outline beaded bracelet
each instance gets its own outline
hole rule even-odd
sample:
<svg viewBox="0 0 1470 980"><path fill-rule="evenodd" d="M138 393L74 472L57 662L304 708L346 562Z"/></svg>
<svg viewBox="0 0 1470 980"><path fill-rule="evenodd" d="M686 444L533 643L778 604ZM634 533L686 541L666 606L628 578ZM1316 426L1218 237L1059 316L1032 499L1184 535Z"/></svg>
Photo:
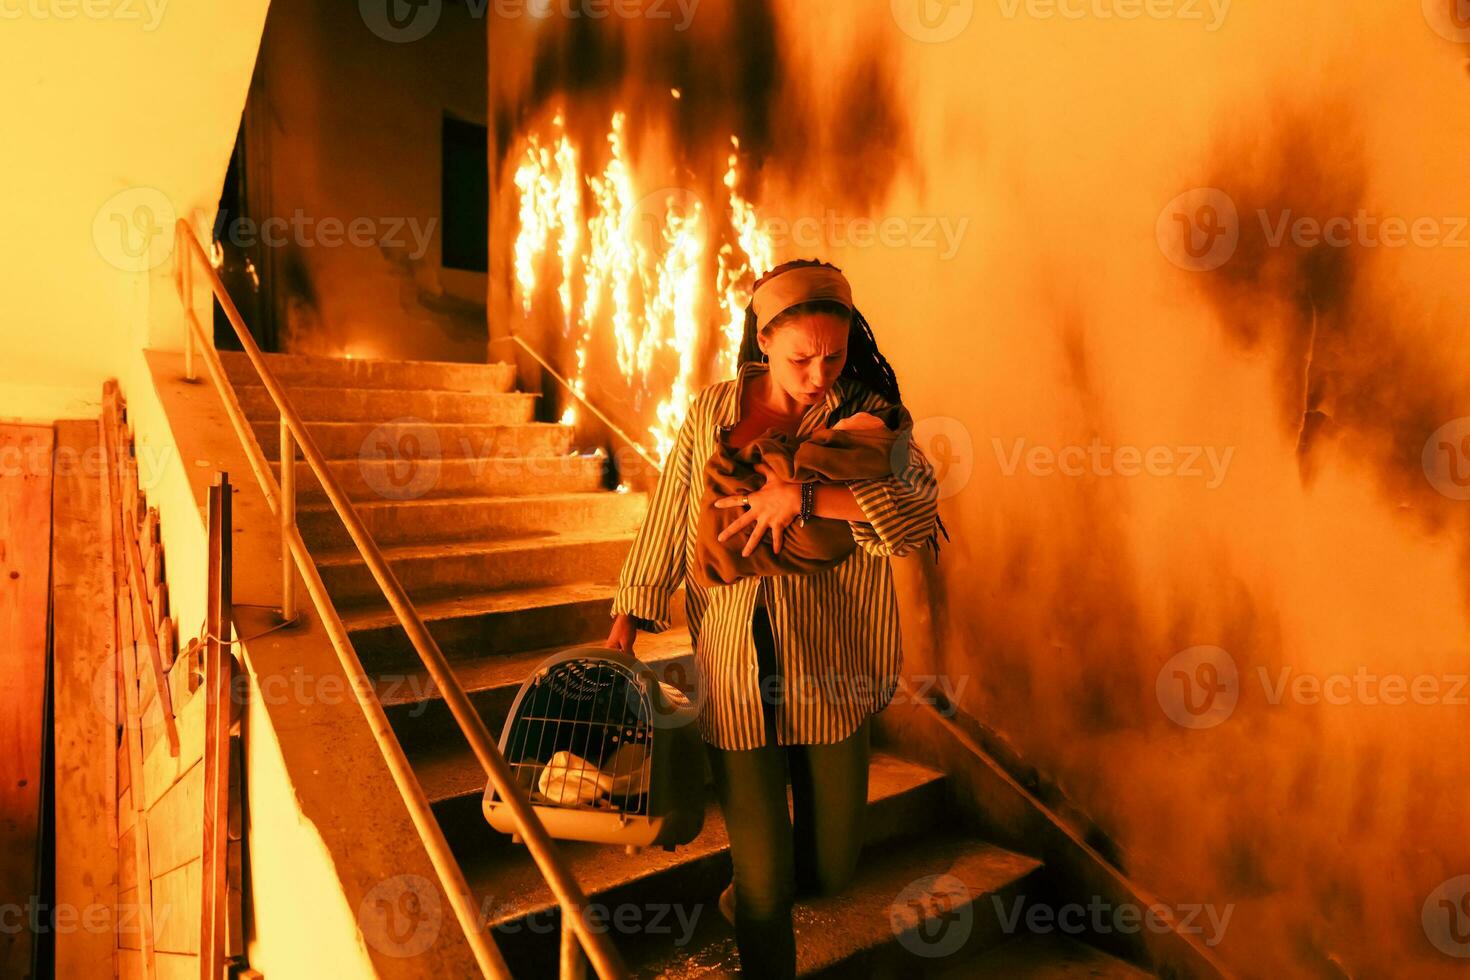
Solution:
<svg viewBox="0 0 1470 980"><path fill-rule="evenodd" d="M801 500L800 511L798 517L798 524L803 527L808 519L814 516L814 500L816 481L808 481L801 484L800 488Z"/></svg>

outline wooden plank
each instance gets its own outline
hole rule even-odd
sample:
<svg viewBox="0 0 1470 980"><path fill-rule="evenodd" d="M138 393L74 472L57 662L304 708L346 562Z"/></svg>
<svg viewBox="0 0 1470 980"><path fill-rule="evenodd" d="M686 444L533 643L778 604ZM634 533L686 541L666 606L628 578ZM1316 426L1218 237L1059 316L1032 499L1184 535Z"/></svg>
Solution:
<svg viewBox="0 0 1470 980"><path fill-rule="evenodd" d="M119 835L130 831L136 824L136 809L133 804L131 792L131 787L119 799L118 807L119 817Z"/></svg>
<svg viewBox="0 0 1470 980"><path fill-rule="evenodd" d="M146 648L139 652L146 656L147 668L145 672L154 682L154 690L161 702L159 707L165 735L172 751L178 752L178 738L160 657L152 638L157 636L157 627L153 619L153 610L146 598L138 603L142 624L143 635L149 638ZM136 523L124 517L123 540L127 566L134 592L140 598L150 596L152 592L143 576L143 571L136 536Z"/></svg>
<svg viewBox="0 0 1470 980"><path fill-rule="evenodd" d="M204 697L194 699L205 705L203 824L200 853L200 909L198 943L200 980L217 980L224 972L227 953L228 855L232 680L235 661L224 638L229 636L232 607L232 491L227 474L217 473L209 492L208 555Z"/></svg>
<svg viewBox="0 0 1470 980"><path fill-rule="evenodd" d="M117 895L120 896L125 892L136 889L137 881L136 844L134 837L134 828L130 828L120 836L119 845L119 865L117 885Z"/></svg>
<svg viewBox="0 0 1470 980"><path fill-rule="evenodd" d="M107 703L115 692L114 574L103 521L108 520L100 475L93 467L67 466L54 476L52 492L52 659L55 804L55 901L59 909L85 910L115 906L118 885L117 802L107 770L115 764L115 754L97 749L115 743L114 708ZM110 932L81 928L57 931L54 940L55 969L58 976L104 976L112 972L114 939ZM58 459L94 459L100 444L99 423L95 421L58 421L55 428Z"/></svg>
<svg viewBox="0 0 1470 980"><path fill-rule="evenodd" d="M150 857L155 878L199 857L199 826L203 803L204 776L203 765L197 763L165 792L149 813Z"/></svg>
<svg viewBox="0 0 1470 980"><path fill-rule="evenodd" d="M193 980L199 976L198 955L192 954L160 953L157 960L159 980Z"/></svg>
<svg viewBox="0 0 1470 980"><path fill-rule="evenodd" d="M236 839L229 842L227 872L228 892L226 914L226 956L230 958L239 958L245 956L243 911L242 864L243 841Z"/></svg>
<svg viewBox="0 0 1470 980"><path fill-rule="evenodd" d="M153 920L156 925L156 949L158 953L199 953L199 918L201 863L196 859L155 878L153 885Z"/></svg>
<svg viewBox="0 0 1470 980"><path fill-rule="evenodd" d="M37 891L43 722L47 645L52 487L51 459L54 431L48 426L2 425L0 433L0 551L0 649L4 650L5 670L0 672L0 903L26 907ZM0 930L0 976L27 976L31 968L31 930Z"/></svg>
<svg viewBox="0 0 1470 980"><path fill-rule="evenodd" d="M195 697L186 705L178 720L181 743L178 756L171 754L165 741L160 739L142 766L147 808L151 809L168 789L201 758L204 748L204 729L205 707L203 698Z"/></svg>
<svg viewBox="0 0 1470 980"><path fill-rule="evenodd" d="M165 670L170 671L177 658L177 650L174 619L170 616L164 616L159 620L158 627L157 643Z"/></svg>
<svg viewBox="0 0 1470 980"><path fill-rule="evenodd" d="M148 853L146 781L137 701L136 658L131 642L124 642L119 652L124 680L125 699L120 712L124 725L123 738L129 749L128 767L132 775L128 798L132 815L137 884L133 892L132 907L139 913L132 918L136 925L137 948L141 949L141 975L148 979L155 975L155 956L151 918L151 879ZM124 498L120 488L123 453L117 441L121 403L116 383L110 380L104 384L103 429L108 465L109 525L115 575L115 607L119 622L119 636L129 639L134 636L132 619L134 608L125 567L123 518L115 503ZM119 947L126 947L130 938L121 917L128 905L119 895Z"/></svg>

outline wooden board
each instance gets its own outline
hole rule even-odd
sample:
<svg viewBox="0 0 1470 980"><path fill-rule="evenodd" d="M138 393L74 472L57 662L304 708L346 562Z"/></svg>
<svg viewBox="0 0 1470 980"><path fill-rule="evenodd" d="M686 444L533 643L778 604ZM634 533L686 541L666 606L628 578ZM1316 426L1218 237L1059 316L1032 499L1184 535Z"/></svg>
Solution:
<svg viewBox="0 0 1470 980"><path fill-rule="evenodd" d="M116 794L108 770L116 761L115 703L114 575L101 474L96 467L68 466L56 473L53 484L52 571L52 627L55 812L55 898L58 909L111 909L117 899L118 864ZM113 971L113 936L111 930L59 929L54 939L57 976L107 976ZM55 424L58 458L92 459L99 449L99 423L62 421Z"/></svg>
<svg viewBox="0 0 1470 980"><path fill-rule="evenodd" d="M0 727L0 903L27 907L37 891L37 873L49 586L53 429L48 426L0 425L0 554ZM0 930L0 976L22 977L31 970L31 930Z"/></svg>

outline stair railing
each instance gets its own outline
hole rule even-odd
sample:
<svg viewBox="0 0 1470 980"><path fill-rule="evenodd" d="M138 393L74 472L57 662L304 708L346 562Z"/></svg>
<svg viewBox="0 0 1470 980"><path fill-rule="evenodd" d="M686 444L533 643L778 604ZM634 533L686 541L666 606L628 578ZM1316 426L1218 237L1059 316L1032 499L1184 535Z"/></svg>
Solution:
<svg viewBox="0 0 1470 980"><path fill-rule="evenodd" d="M295 521L295 449L299 449L429 673L497 794L508 804L521 837L562 909L561 969L563 977L579 975L582 952L601 978L626 978L627 968L605 933L593 930L584 911L588 901L430 632L333 473L281 384L275 377L189 223L182 218L177 222L174 278L186 318L185 370L190 382L195 380L194 358L196 344L269 506L279 519L282 541L283 619L295 618L294 572L298 570L482 972L492 977L510 977L503 955L483 927L470 889L353 647ZM198 266L280 415L280 479L278 484L207 332L194 312L194 267Z"/></svg>

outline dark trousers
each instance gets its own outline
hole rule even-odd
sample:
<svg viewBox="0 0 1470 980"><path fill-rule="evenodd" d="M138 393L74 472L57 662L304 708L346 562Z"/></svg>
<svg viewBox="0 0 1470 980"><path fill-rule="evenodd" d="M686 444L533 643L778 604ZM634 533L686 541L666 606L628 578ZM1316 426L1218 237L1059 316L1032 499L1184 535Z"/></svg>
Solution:
<svg viewBox="0 0 1470 980"><path fill-rule="evenodd" d="M836 894L852 880L863 839L863 820L867 797L870 718L842 742L824 745L777 745L775 731L775 706L769 694L773 686L768 679L779 673L766 609L756 608L754 625L767 744L751 750L722 750L708 744L716 791L729 837L735 892L737 945L744 974L764 978L794 978L796 961L792 906L797 896ZM786 801L788 779L791 787L791 812Z"/></svg>

